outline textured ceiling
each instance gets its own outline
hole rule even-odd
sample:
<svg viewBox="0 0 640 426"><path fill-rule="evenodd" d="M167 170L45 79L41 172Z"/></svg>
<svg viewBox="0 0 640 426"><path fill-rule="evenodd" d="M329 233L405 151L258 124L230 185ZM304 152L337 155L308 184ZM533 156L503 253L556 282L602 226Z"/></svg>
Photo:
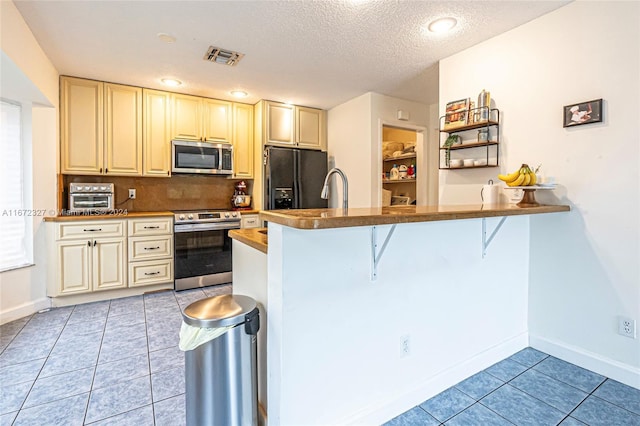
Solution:
<svg viewBox="0 0 640 426"><path fill-rule="evenodd" d="M175 91L230 100L229 91L238 88L251 93L243 102L253 103L261 99L284 101L327 109L369 91L425 103L436 103L438 94L437 61L565 5L568 1L376 1L370 0L308 1L14 1L45 52L61 74L167 90L159 81L162 77L174 77L185 83ZM210 45L241 52L246 55L235 68L207 62L202 59ZM455 30L444 36L426 32L422 28L435 17L452 16L459 21ZM163 43L157 38L157 33L169 33L177 39L174 44Z"/></svg>

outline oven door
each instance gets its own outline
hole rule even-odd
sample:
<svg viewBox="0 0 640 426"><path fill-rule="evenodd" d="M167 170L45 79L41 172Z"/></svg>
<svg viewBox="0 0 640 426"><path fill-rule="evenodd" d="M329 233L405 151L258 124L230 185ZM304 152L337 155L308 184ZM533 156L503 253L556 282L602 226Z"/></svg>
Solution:
<svg viewBox="0 0 640 426"><path fill-rule="evenodd" d="M77 212L93 212L99 210L113 210L113 195L109 193L74 193L69 195L69 210Z"/></svg>
<svg viewBox="0 0 640 426"><path fill-rule="evenodd" d="M232 282L232 243L228 233L230 229L239 229L241 225L237 222L221 223L179 224L174 226L174 239L175 291L220 284Z"/></svg>

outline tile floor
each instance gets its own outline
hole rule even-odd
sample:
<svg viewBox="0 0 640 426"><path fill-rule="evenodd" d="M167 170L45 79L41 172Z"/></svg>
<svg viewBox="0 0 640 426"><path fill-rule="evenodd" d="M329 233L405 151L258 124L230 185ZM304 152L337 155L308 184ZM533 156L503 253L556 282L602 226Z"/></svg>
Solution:
<svg viewBox="0 0 640 426"><path fill-rule="evenodd" d="M178 349L178 334L182 320L181 309L198 299L231 292L231 285L226 285L175 293L171 291L60 308L37 314L0 326L0 425L136 425L162 425L177 426L185 423L184 392L184 353Z"/></svg>
<svg viewBox="0 0 640 426"><path fill-rule="evenodd" d="M463 381L386 423L385 426L441 425L452 426L517 425L607 426L640 425L640 390L625 385L551 356L531 348L527 348Z"/></svg>
<svg viewBox="0 0 640 426"><path fill-rule="evenodd" d="M0 425L167 425L174 426L185 424L184 403L184 356L177 346L182 308L200 298L231 292L231 285L175 293L167 292L54 309L0 326ZM527 348L460 383L390 421L385 426L414 425L462 425L466 426L505 425L605 425L609 426L640 425L640 391L529 348Z"/></svg>

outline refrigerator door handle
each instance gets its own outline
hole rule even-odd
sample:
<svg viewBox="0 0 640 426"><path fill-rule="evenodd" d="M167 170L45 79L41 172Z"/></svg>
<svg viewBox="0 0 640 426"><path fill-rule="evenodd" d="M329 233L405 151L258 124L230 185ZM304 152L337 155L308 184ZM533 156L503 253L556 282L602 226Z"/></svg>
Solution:
<svg viewBox="0 0 640 426"><path fill-rule="evenodd" d="M300 168L300 152L296 150L294 152L294 177L293 200L293 208L297 209L301 208L301 199L300 195L301 190L300 185L301 187Z"/></svg>

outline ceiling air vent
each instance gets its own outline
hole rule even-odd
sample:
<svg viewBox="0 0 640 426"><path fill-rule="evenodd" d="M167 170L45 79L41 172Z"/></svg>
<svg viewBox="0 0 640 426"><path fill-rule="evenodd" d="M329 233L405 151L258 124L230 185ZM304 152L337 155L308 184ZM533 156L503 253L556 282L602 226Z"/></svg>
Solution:
<svg viewBox="0 0 640 426"><path fill-rule="evenodd" d="M214 46L210 46L205 55L203 59L207 61L233 66L237 64L244 55L240 53L222 49Z"/></svg>

